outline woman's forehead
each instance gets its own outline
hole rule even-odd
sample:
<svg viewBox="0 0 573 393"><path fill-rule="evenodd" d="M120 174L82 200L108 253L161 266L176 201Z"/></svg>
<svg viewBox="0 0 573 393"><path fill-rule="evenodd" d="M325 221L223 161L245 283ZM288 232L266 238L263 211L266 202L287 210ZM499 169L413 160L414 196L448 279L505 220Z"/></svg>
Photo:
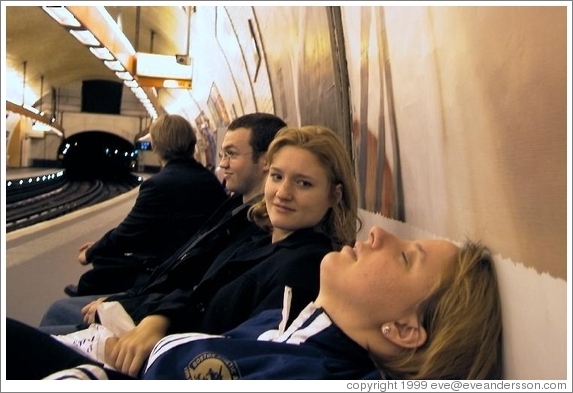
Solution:
<svg viewBox="0 0 573 393"><path fill-rule="evenodd" d="M424 240L415 241L418 245L424 255L426 263L432 265L436 265L436 268L440 270L449 270L453 265L460 251L459 247L451 241L439 239L428 239Z"/></svg>

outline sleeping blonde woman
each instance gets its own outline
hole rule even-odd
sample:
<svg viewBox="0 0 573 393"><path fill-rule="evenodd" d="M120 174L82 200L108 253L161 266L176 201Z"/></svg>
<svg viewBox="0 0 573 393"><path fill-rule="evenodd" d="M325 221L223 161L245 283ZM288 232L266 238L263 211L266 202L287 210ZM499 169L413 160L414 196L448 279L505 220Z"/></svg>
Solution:
<svg viewBox="0 0 573 393"><path fill-rule="evenodd" d="M441 379L501 379L501 343L502 335L501 310L494 266L488 249L479 243L468 241L461 246L445 240L406 240L398 238L379 227L373 227L366 240L327 254L321 262L319 295L289 324L288 294L283 309L267 310L222 335L187 333L166 336L157 343L137 378L144 379ZM122 379L131 377L117 371L103 368L101 364L78 353L45 334L13 320L7 319L7 341L14 350L6 352L8 379L46 377L50 379ZM25 367L27 359L15 349L31 345L35 350L33 370ZM110 351L114 343L109 339Z"/></svg>

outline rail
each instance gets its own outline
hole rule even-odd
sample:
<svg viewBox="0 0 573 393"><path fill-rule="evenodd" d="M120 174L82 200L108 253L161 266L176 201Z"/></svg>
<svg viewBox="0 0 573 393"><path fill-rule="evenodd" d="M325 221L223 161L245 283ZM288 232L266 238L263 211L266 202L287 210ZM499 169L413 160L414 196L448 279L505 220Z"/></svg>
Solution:
<svg viewBox="0 0 573 393"><path fill-rule="evenodd" d="M6 204L6 233L64 215L80 208L90 206L114 197L130 190L137 186L138 182L133 180L122 182L105 182L96 179L89 181L68 181L56 189L41 193L36 193L30 197Z"/></svg>
<svg viewBox="0 0 573 393"><path fill-rule="evenodd" d="M67 179L64 169L53 173L42 175L25 177L20 179L6 180L6 203L9 204L17 202L56 190L61 187L66 183Z"/></svg>

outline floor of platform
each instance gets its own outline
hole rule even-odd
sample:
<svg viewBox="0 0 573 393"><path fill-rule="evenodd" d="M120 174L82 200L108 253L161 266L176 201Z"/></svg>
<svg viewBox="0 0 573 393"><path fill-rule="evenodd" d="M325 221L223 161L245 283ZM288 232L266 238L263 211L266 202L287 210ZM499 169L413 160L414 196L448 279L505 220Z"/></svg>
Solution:
<svg viewBox="0 0 573 393"><path fill-rule="evenodd" d="M5 287L5 315L37 327L49 305L56 300L68 296L62 291L67 284L76 284L81 274L89 269L78 262L79 247L85 242L98 240L101 236L121 222L133 205L139 190L135 189L112 199L58 218L36 224L30 227L17 230L6 234Z"/></svg>

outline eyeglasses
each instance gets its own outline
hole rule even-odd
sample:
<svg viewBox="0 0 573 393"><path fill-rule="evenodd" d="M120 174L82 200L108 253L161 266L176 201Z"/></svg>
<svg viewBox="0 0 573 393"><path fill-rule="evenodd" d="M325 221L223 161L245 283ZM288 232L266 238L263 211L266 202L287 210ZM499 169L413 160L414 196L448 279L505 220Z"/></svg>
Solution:
<svg viewBox="0 0 573 393"><path fill-rule="evenodd" d="M218 154L219 159L222 161L229 159L229 160L233 160L240 156L251 154L253 154L253 152L242 153L238 153L230 151L220 151Z"/></svg>

